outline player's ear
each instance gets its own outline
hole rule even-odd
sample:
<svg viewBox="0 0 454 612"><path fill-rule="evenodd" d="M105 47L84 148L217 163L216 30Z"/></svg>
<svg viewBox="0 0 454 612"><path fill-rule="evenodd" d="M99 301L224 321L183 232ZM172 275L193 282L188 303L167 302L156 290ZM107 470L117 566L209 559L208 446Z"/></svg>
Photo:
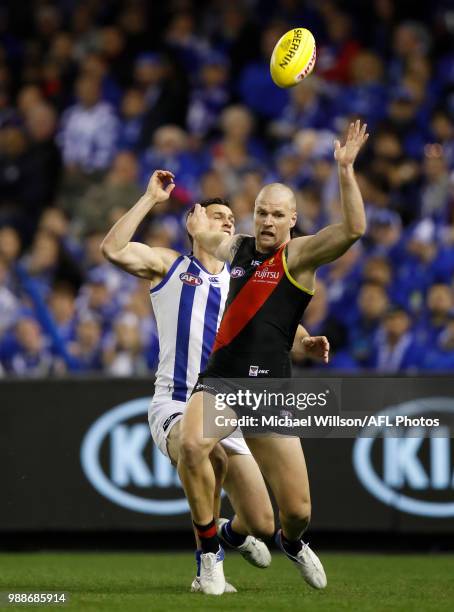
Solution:
<svg viewBox="0 0 454 612"><path fill-rule="evenodd" d="M293 210L290 223L290 228L292 228L296 225L297 217L297 212Z"/></svg>

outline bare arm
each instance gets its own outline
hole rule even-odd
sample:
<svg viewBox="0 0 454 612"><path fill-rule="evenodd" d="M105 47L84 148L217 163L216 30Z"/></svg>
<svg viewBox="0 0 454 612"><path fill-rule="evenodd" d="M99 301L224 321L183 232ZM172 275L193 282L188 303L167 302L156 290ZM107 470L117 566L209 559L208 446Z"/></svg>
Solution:
<svg viewBox="0 0 454 612"><path fill-rule="evenodd" d="M341 223L330 225L314 235L295 239L289 244L289 268L296 272L303 270L313 270L340 257L353 244L364 235L366 228L366 221L363 200L354 173L353 164L359 151L367 140L368 136L366 132L367 124L362 126L358 120L355 124L351 124L345 145L341 147L340 142L335 140L335 150L334 155L338 165L339 180L343 219Z"/></svg>
<svg viewBox="0 0 454 612"><path fill-rule="evenodd" d="M210 231L205 209L196 203L193 213L188 217L187 228L190 234L199 244L206 251L221 261L227 261L231 263L240 245L244 235L229 236L222 232L218 232Z"/></svg>
<svg viewBox="0 0 454 612"><path fill-rule="evenodd" d="M127 213L120 218L104 239L101 246L102 253L107 259L122 269L136 276L152 280L165 275L167 271L178 256L177 252L170 249L153 247L137 242L130 241L141 222L157 203L167 200L174 186L172 173L165 171L155 171L150 179L146 192Z"/></svg>

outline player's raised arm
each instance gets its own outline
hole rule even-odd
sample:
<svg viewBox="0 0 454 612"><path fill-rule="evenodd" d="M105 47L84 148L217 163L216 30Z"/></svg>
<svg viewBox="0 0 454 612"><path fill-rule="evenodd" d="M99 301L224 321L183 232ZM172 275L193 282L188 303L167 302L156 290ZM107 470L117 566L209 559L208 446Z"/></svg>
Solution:
<svg viewBox="0 0 454 612"><path fill-rule="evenodd" d="M173 181L174 176L170 171L156 170L151 177L145 193L128 212L123 215L111 229L102 242L101 249L104 256L115 265L136 276L151 280L165 275L167 271L178 256L178 252L165 248L151 247L131 240L139 225L156 204L167 200L175 186Z"/></svg>
<svg viewBox="0 0 454 612"><path fill-rule="evenodd" d="M355 177L353 164L361 148L370 136L366 133L367 125L361 125L359 120L350 125L345 144L342 147L340 142L336 139L334 155L338 165L339 181L343 220L339 223L328 226L312 236L308 236L292 240L289 246L289 266L295 271L306 269L315 269L338 258L355 242L363 236L366 230L366 220L363 200Z"/></svg>
<svg viewBox="0 0 454 612"><path fill-rule="evenodd" d="M209 222L206 214L206 210L200 204L196 204L192 213L188 216L187 229L192 238L206 251L221 261L232 261L244 236L239 234L232 236L228 236L223 232L213 231L209 229Z"/></svg>

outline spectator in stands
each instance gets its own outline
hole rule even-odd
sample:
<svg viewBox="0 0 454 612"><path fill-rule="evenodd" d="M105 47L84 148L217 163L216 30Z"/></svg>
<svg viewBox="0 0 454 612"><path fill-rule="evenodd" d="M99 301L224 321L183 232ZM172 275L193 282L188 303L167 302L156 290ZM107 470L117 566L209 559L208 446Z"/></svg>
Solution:
<svg viewBox="0 0 454 612"><path fill-rule="evenodd" d="M373 359L373 352L376 347L376 338L378 330L389 307L388 295L382 285L367 282L362 285L358 294L356 315L352 321L348 326L348 349L350 353L360 366L368 366Z"/></svg>
<svg viewBox="0 0 454 612"><path fill-rule="evenodd" d="M4 208L8 207L12 212L13 206L17 207L17 212L13 213L15 217L20 219L23 224L26 223L26 214L25 209L29 201L27 196L29 187L27 172L28 169L26 157L27 153L27 140L23 129L14 125L8 125L1 130L0 135L0 207Z"/></svg>
<svg viewBox="0 0 454 612"><path fill-rule="evenodd" d="M329 312L329 305L327 297L327 290L326 285L321 279L317 279L315 292L305 312L303 322L304 327L308 330L311 335L326 335L329 339L331 351L335 353L346 346L347 339L346 330L342 324Z"/></svg>
<svg viewBox="0 0 454 612"><path fill-rule="evenodd" d="M435 346L441 333L449 322L451 313L454 305L451 287L446 284L438 283L431 286L427 293L425 305L425 310L417 327L418 341L429 347Z"/></svg>
<svg viewBox="0 0 454 612"><path fill-rule="evenodd" d="M40 104L29 110L26 115L26 128L29 141L27 160L30 170L26 178L29 185L29 207L35 215L44 207L54 204L57 191L57 187L61 177L61 159L60 152L54 141L57 123L57 117L53 108L47 104Z"/></svg>
<svg viewBox="0 0 454 612"><path fill-rule="evenodd" d="M435 345L426 345L420 363L421 369L443 372L453 371L454 365L454 313L451 312L445 327L439 334Z"/></svg>
<svg viewBox="0 0 454 612"><path fill-rule="evenodd" d="M443 149L442 155L448 165L450 170L454 170L454 123L453 118L448 111L442 108L438 108L433 113L431 119L431 136L433 141L442 145Z"/></svg>
<svg viewBox="0 0 454 612"><path fill-rule="evenodd" d="M381 209L375 210L370 207L367 211L368 223L367 240L370 247L370 254L375 256L392 257L395 255L398 249L402 235L402 224L400 216L396 212L386 209Z"/></svg>
<svg viewBox="0 0 454 612"><path fill-rule="evenodd" d="M29 250L24 256L21 261L27 274L33 279L35 286L43 299L47 296L53 283L59 281L64 281L78 288L81 282L81 274L78 265L70 254L65 248L56 235L44 230L39 230L35 235L33 242Z"/></svg>
<svg viewBox="0 0 454 612"><path fill-rule="evenodd" d="M116 320L114 324L112 336L108 339L103 358L105 371L114 376L123 376L146 375L148 371L146 361L142 353L144 346L141 336L139 322L137 316L130 312L121 314Z"/></svg>
<svg viewBox="0 0 454 612"><path fill-rule="evenodd" d="M111 73L107 59L100 52L92 51L83 57L80 63L79 71L79 75L91 78L98 82L100 86L100 98L105 102L109 104L116 109L120 106L122 91L116 80Z"/></svg>
<svg viewBox="0 0 454 612"><path fill-rule="evenodd" d="M46 297L50 291L51 286L56 279L58 265L59 263L59 246L57 238L48 232L43 231L39 231L35 236L31 247L21 260L29 276L32 277L42 297Z"/></svg>
<svg viewBox="0 0 454 612"><path fill-rule="evenodd" d="M62 208L51 207L44 209L38 223L38 229L55 236L66 252L70 254L75 261L80 261L82 256L82 250L69 222L69 218Z"/></svg>
<svg viewBox="0 0 454 612"><path fill-rule="evenodd" d="M317 130L330 128L332 119L331 101L324 88L323 81L314 75L309 79L303 81L296 87L291 90L289 103L283 108L278 119L270 123L270 132L273 137L280 140L286 140L293 137L295 130L311 128Z"/></svg>
<svg viewBox="0 0 454 612"><path fill-rule="evenodd" d="M211 199L218 197L225 199L228 197L227 188L224 177L221 172L214 169L210 169L202 174L200 181L200 200Z"/></svg>
<svg viewBox="0 0 454 612"><path fill-rule="evenodd" d="M88 278L79 295L76 305L78 318L82 318L85 312L89 312L96 316L102 327L103 334L107 333L110 329L113 321L119 311L121 298L126 296L118 295L118 292L114 292L108 284L108 280L100 269L94 269L88 274Z"/></svg>
<svg viewBox="0 0 454 612"><path fill-rule="evenodd" d="M149 296L149 281L139 281L138 287L130 294L128 301L125 304L124 313L131 313L136 316L139 324L140 334L144 348L144 352L147 363L149 369L154 369L157 364L159 353L159 346L156 321L154 317Z"/></svg>
<svg viewBox="0 0 454 612"><path fill-rule="evenodd" d="M386 116L386 109L387 93L383 76L383 63L379 56L371 51L362 50L353 57L350 66L350 75L351 85L344 88L339 100L335 101L335 107L339 116L346 116L353 114L364 117L371 129Z"/></svg>
<svg viewBox="0 0 454 612"><path fill-rule="evenodd" d="M119 124L112 107L108 103L101 101L101 89L99 80L89 76L80 76L76 83L77 104L67 109L63 115L60 138L63 160L66 173L73 176L91 176L95 173L103 173L108 167L116 151Z"/></svg>
<svg viewBox="0 0 454 612"><path fill-rule="evenodd" d="M104 231L111 226L111 213L115 208L128 207L133 203L137 201L142 193L138 185L138 177L139 171L137 159L133 153L125 151L117 154L113 160L111 168L101 184L91 186L80 202L78 209L78 220L79 226L78 230L80 234L86 234L95 230Z"/></svg>
<svg viewBox="0 0 454 612"><path fill-rule="evenodd" d="M146 107L144 94L138 87L128 89L123 96L121 104L121 120L119 138L119 150L125 150L138 151L142 135Z"/></svg>
<svg viewBox="0 0 454 612"><path fill-rule="evenodd" d="M292 145L284 145L276 151L274 158L274 169L265 179L265 183L276 182L281 182L296 190L304 183L304 175L302 174L301 161L297 149Z"/></svg>
<svg viewBox="0 0 454 612"><path fill-rule="evenodd" d="M156 130L154 134L152 146L141 155L141 184L146 185L151 174L156 168L165 168L178 176L178 186L183 188L194 194L198 191L197 185L200 178L207 167L206 161L188 149L189 145L188 136L183 129L175 125L165 125Z"/></svg>
<svg viewBox="0 0 454 612"><path fill-rule="evenodd" d="M78 321L76 329L75 340L69 344L69 351L75 361L73 368L75 372L92 372L101 371L103 366L102 361L101 339L102 329L100 324L97 319L93 314L85 312Z"/></svg>
<svg viewBox="0 0 454 612"><path fill-rule="evenodd" d="M364 253L363 247L360 243L356 243L339 258L327 266L320 270L319 276L326 284L328 300L332 311L335 312L339 319L348 325L349 320L349 314L352 310L352 305L356 302L361 270L363 265Z"/></svg>
<svg viewBox="0 0 454 612"><path fill-rule="evenodd" d="M127 87L131 81L132 67L132 59L127 52L126 47L126 39L122 29L114 25L109 25L102 28L99 33L99 39L98 48L101 55L105 60L109 67L109 71L113 76L117 84L121 87Z"/></svg>
<svg viewBox="0 0 454 612"><path fill-rule="evenodd" d="M146 52L139 55L136 59L134 71L134 83L143 93L145 97L146 109L143 125L142 137L139 143L139 148L144 149L149 146L155 131L160 127L166 125L176 125L182 127L186 125L188 97L188 90L187 77L185 73L176 74L176 69L168 60L155 53Z"/></svg>
<svg viewBox="0 0 454 612"><path fill-rule="evenodd" d="M421 349L417 344L413 333L411 330L411 319L407 311L400 307L395 306L390 308L385 316L381 330L378 332L374 348L371 354L370 366L380 372L387 373L391 373L402 371L414 370L418 367L421 356Z"/></svg>
<svg viewBox="0 0 454 612"><path fill-rule="evenodd" d="M395 279L396 291L396 298L400 304L407 305L411 310L416 311L422 309L423 297L434 280L434 266L438 251L438 246L435 240L435 225L431 219L425 219L416 224L411 230L405 245L405 256L396 271Z"/></svg>
<svg viewBox="0 0 454 612"><path fill-rule="evenodd" d="M9 225L0 226L0 254L5 260L9 267L18 260L21 250L21 239L19 234L13 226Z"/></svg>
<svg viewBox="0 0 454 612"><path fill-rule="evenodd" d="M430 49L430 36L424 25L415 21L405 21L397 26L393 34L393 56L390 63L390 75L394 83L398 83L402 78L404 73L405 67L410 60L416 56L427 56Z"/></svg>
<svg viewBox="0 0 454 612"><path fill-rule="evenodd" d="M238 87L241 100L250 110L260 118L269 120L279 118L283 108L288 104L289 94L287 90L276 87L270 77L269 72L269 62L274 46L281 36L285 33L286 27L282 22L275 22L263 29L261 37L261 58L255 58L244 66L239 78Z"/></svg>
<svg viewBox="0 0 454 612"><path fill-rule="evenodd" d="M20 317L15 326L15 335L17 343L17 349L11 358L7 367L7 372L13 375L24 376L24 375L38 378L47 377L57 372L57 363L47 347L47 342L37 322L30 316Z"/></svg>
<svg viewBox="0 0 454 612"><path fill-rule="evenodd" d="M75 293L74 288L70 285L61 283L52 288L48 296L47 302L51 316L61 339L66 344L73 340L75 333L75 327L76 323L75 316Z"/></svg>
<svg viewBox="0 0 454 612"><path fill-rule="evenodd" d="M24 84L19 90L17 96L17 108L21 116L22 120L36 107L46 103L45 99L41 90L37 84Z"/></svg>
<svg viewBox="0 0 454 612"><path fill-rule="evenodd" d="M0 253L0 340L4 333L11 327L14 322L18 312L20 303L18 298L10 287L10 281L9 277L10 273L9 265L7 259Z"/></svg>
<svg viewBox="0 0 454 612"><path fill-rule="evenodd" d="M360 45L354 37L352 32L353 28L351 17L346 13L339 12L332 3L326 3L321 8L328 36L328 40L327 44L322 45L318 52L317 73L328 80L345 84L350 83L352 78L352 63L354 59L360 51Z"/></svg>
<svg viewBox="0 0 454 612"><path fill-rule="evenodd" d="M211 134L217 127L220 115L223 109L228 103L230 98L230 94L227 86L229 74L228 67L228 59L221 54L211 51L203 59L202 65L200 70L198 82L190 98L187 119L187 125L189 133L200 138L204 138Z"/></svg>
<svg viewBox="0 0 454 612"><path fill-rule="evenodd" d="M252 115L249 110L242 106L237 105L226 107L221 116L221 125L224 136L212 147L213 167L224 175L228 190L233 193L238 190L240 186L242 175L246 172L253 170L258 164L258 159L264 159L265 153L260 142L252 136L254 123Z"/></svg>
<svg viewBox="0 0 454 612"><path fill-rule="evenodd" d="M426 153L423 164L423 182L421 190L421 212L423 217L429 217L437 222L441 222L447 218L447 210L450 182L447 164L443 154L443 150L441 145L426 145L425 152Z"/></svg>

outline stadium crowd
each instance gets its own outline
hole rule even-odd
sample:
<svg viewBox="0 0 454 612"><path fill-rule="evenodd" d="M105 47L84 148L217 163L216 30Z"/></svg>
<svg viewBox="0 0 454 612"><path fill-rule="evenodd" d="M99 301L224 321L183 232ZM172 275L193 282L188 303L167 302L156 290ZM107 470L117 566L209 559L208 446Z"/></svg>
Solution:
<svg viewBox="0 0 454 612"><path fill-rule="evenodd" d="M104 260L98 246L109 228L141 195L153 170L160 167L174 172L177 186L168 205L156 207L136 238L149 244L189 251L184 215L195 200L217 197L230 199L238 232L251 233L254 198L264 182L281 181L297 192L300 234L313 233L338 218L340 207L332 140L357 116L368 122L371 139L356 168L367 210L368 231L364 240L319 273L317 288L303 322L312 335L327 334L331 344L330 369L392 371L454 370L454 9L449 1L435 0L425 5L400 0L346 1L318 0L172 1L152 4L142 0L62 0L58 2L32 1L0 6L0 374L40 376L101 371L116 376L146 374L156 367L159 349L147 284L118 270ZM287 29L303 25L314 33L318 47L315 73L293 90L277 89L269 75L269 60L274 44Z"/></svg>

